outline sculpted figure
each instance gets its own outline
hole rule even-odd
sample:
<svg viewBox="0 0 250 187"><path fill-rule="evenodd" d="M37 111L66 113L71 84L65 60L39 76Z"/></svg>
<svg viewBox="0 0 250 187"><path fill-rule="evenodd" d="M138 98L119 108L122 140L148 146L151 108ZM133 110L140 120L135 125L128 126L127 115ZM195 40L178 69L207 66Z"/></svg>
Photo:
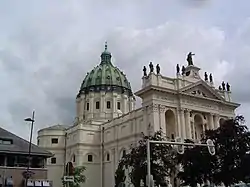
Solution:
<svg viewBox="0 0 250 187"><path fill-rule="evenodd" d="M222 89L225 90L226 90L225 87L225 82L223 80L222 85Z"/></svg>
<svg viewBox="0 0 250 187"><path fill-rule="evenodd" d="M213 82L213 78L211 73L210 73L209 77L211 84Z"/></svg>
<svg viewBox="0 0 250 187"><path fill-rule="evenodd" d="M178 63L176 66L177 75L178 74L180 73L180 68Z"/></svg>
<svg viewBox="0 0 250 187"><path fill-rule="evenodd" d="M222 88L223 87L219 86L219 90L222 90Z"/></svg>
<svg viewBox="0 0 250 187"><path fill-rule="evenodd" d="M147 76L147 70L145 65L143 68L143 75L146 76Z"/></svg>
<svg viewBox="0 0 250 187"><path fill-rule="evenodd" d="M160 67L158 63L156 66L156 70L157 74L160 74Z"/></svg>
<svg viewBox="0 0 250 187"><path fill-rule="evenodd" d="M182 75L186 74L185 73L185 66L182 66Z"/></svg>
<svg viewBox="0 0 250 187"><path fill-rule="evenodd" d="M230 91L230 86L228 82L226 85L227 91Z"/></svg>
<svg viewBox="0 0 250 187"><path fill-rule="evenodd" d="M149 65L150 71L150 73L153 73L154 69L153 63L151 61Z"/></svg>
<svg viewBox="0 0 250 187"><path fill-rule="evenodd" d="M193 61L192 56L194 55L196 55L191 52L189 52L187 56L188 65L193 65Z"/></svg>
<svg viewBox="0 0 250 187"><path fill-rule="evenodd" d="M205 81L208 81L208 77L207 72L205 72L204 77L205 77Z"/></svg>

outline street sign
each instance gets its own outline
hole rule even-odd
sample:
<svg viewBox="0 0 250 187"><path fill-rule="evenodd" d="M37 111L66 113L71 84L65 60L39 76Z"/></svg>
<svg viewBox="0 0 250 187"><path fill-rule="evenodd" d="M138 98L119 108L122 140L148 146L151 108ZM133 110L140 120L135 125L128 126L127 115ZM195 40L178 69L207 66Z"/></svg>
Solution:
<svg viewBox="0 0 250 187"><path fill-rule="evenodd" d="M207 139L206 143L207 143L209 153L212 155L215 155L215 149L213 141L211 139Z"/></svg>
<svg viewBox="0 0 250 187"><path fill-rule="evenodd" d="M67 182L74 182L74 176L64 176L64 181Z"/></svg>

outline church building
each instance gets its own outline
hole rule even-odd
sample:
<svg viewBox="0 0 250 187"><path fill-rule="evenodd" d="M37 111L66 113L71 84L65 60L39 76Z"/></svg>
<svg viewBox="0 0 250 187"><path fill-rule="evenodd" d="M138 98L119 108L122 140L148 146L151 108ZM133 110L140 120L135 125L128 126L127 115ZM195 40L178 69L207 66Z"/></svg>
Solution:
<svg viewBox="0 0 250 187"><path fill-rule="evenodd" d="M155 67L151 61L148 69L144 66L142 74L142 84L140 90L134 93L131 88L130 83L125 74L117 67L112 64L111 54L107 49L107 43L104 51L101 55L101 62L88 73L81 84L79 92L76 97L76 116L74 124L67 126L57 125L42 129L38 131L38 138L39 146L46 149L55 155L47 161L48 173L48 178L53 181L53 187L62 187L61 179L64 174L65 164L71 161L74 166L86 166L85 175L87 179L83 186L90 187L113 187L115 183L114 178L115 172L120 158L129 151L130 145L137 142L141 137L141 133L147 133L156 131L161 128L169 139L174 139L177 137L192 139L198 141L202 133L207 129L213 129L219 127L224 120L235 116L235 109L241 105L233 102L232 103L230 85L222 81L222 85L217 89L214 84L212 74L205 73L204 80L199 73L200 68L193 63L192 57L193 53L189 53L187 57L187 65L180 67L176 66L176 77L166 77L161 73L159 63ZM142 102L140 108L135 109L135 96L141 98Z"/></svg>

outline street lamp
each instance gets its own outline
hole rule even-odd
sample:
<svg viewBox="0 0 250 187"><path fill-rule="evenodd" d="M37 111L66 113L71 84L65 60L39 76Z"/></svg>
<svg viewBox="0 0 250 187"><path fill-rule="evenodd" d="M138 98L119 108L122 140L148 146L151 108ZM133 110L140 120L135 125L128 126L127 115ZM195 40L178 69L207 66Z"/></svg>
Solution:
<svg viewBox="0 0 250 187"><path fill-rule="evenodd" d="M32 116L32 118L28 118L24 119L24 121L29 122L31 122L31 126L30 137L29 143L28 156L28 164L26 173L26 177L25 177L26 179L25 184L26 184L25 186L27 187L28 178L30 177L30 171L29 171L31 164L31 147L32 143L33 129L34 124L35 120L34 118L35 116L35 111L33 111Z"/></svg>

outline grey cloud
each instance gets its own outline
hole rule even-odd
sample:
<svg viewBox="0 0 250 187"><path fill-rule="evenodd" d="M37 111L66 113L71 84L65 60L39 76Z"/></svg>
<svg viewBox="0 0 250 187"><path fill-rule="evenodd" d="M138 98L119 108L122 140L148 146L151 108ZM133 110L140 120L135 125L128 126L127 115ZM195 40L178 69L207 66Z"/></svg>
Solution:
<svg viewBox="0 0 250 187"><path fill-rule="evenodd" d="M36 109L36 119L35 130L56 123L70 124L75 116L75 98L81 83L87 72L99 63L104 42L108 41L108 46L114 57L114 64L126 73L135 92L141 85L142 67L152 61L161 65L162 73L167 76L174 76L176 63L185 64L186 54L190 51L196 52L195 64L201 67L203 71L215 72L214 76L217 82L226 79L230 81L235 94L236 99L243 98L242 94L247 96L250 91L240 85L248 75L246 69L250 66L246 63L249 58L248 48L249 42L244 40L247 36L247 25L241 26L243 35L233 31L228 39L227 30L209 25L204 26L203 22L192 24L192 21L181 21L177 19L173 15L187 19L191 17L183 13L187 8L176 6L174 2L162 4L153 4L148 1L142 6L125 0L122 5L118 4L112 4L113 1L103 2L97 5L90 1L69 3L53 1L53 4L45 3L31 4L29 11L25 5L16 6L14 11L7 5L5 11L0 11L9 22L0 17L0 22L4 23L0 35L0 76L3 77L0 84L0 88L4 90L0 95L4 100L0 101L2 108L0 115L0 122L16 133L26 137L27 128L22 129L23 118L31 114L32 110ZM239 65L237 77L231 76L231 67L235 64ZM165 12L167 5L175 5L178 9ZM148 11L154 7L159 9L159 15ZM224 75L221 72L221 65L225 61L229 63L223 66ZM241 108L246 111L250 111L247 104ZM242 58L240 63L237 61L238 57ZM235 47L234 44L247 48ZM246 99L241 102L248 102ZM247 73L238 73L243 71ZM230 44L229 40L233 40Z"/></svg>

